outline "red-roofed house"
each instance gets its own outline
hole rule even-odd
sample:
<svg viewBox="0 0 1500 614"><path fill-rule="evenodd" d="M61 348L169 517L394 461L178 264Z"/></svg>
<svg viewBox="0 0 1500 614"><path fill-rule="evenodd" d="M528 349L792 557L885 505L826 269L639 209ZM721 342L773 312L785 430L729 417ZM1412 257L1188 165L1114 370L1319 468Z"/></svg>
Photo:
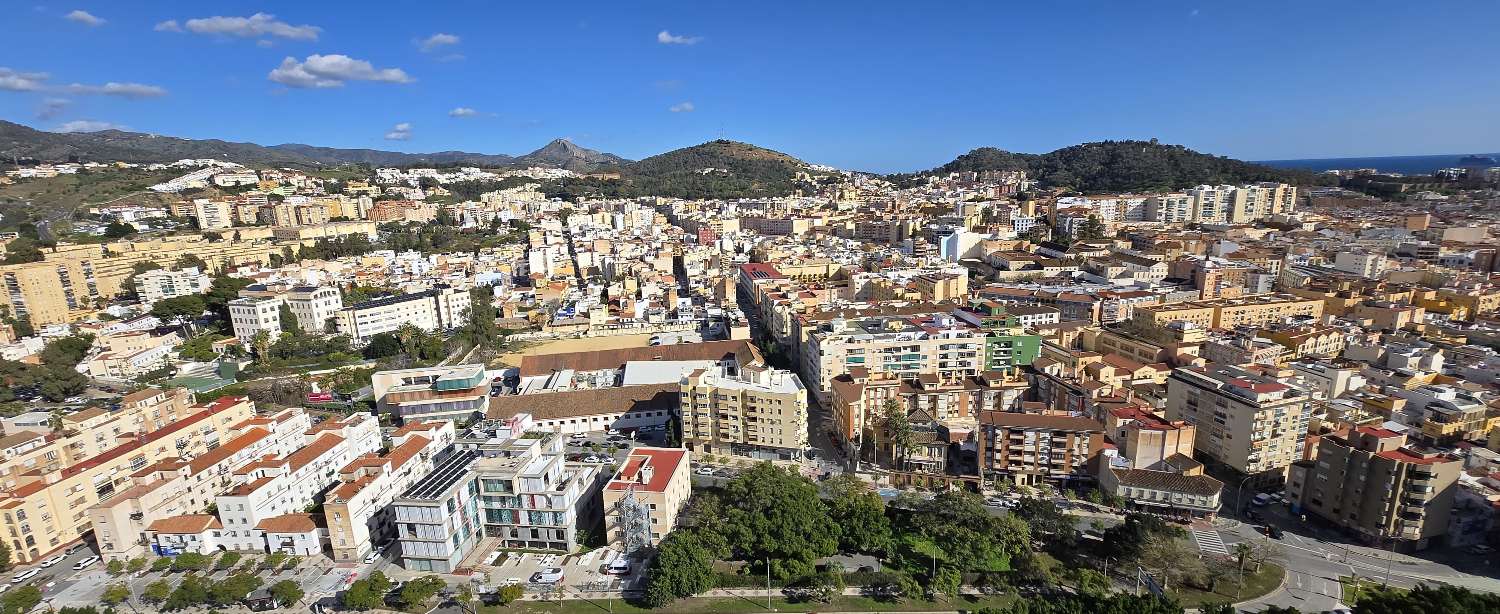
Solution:
<svg viewBox="0 0 1500 614"><path fill-rule="evenodd" d="M606 485L602 493L605 512L605 526L610 545L628 553L649 545L656 545L674 528L678 514L691 495L691 477L689 467L689 451L683 449L646 447L633 448L617 474Z"/></svg>

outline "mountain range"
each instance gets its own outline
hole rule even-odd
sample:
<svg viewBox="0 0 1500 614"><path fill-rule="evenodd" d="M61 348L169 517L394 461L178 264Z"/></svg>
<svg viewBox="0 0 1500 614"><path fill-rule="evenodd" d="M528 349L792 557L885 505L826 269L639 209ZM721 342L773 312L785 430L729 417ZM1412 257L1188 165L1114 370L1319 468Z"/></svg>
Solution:
<svg viewBox="0 0 1500 614"><path fill-rule="evenodd" d="M582 147L562 138L537 150L520 156L449 151L420 154L366 149L345 149L296 144L266 146L217 140L198 140L113 130L76 133L46 132L0 120L0 159L29 158L48 161L74 159L98 161L161 162L189 158L219 158L254 166L286 166L310 168L356 163L384 166L466 164L495 167L544 165L581 172L608 171L619 173L621 181L575 180L553 182L551 194L565 197L596 196L623 197L650 195L701 198L768 197L815 191L817 186L798 174L812 170L808 164L790 155L742 142L717 140L660 154L636 161ZM991 147L976 148L941 166L923 172L887 176L901 185L915 185L926 177L964 171L1024 171L1044 187L1086 192L1153 191L1180 189L1194 185L1274 181L1305 185L1325 184L1331 179L1305 170L1278 168L1202 153L1178 145L1162 144L1153 139L1084 143L1041 154L1015 153Z"/></svg>
<svg viewBox="0 0 1500 614"><path fill-rule="evenodd" d="M169 162L186 158L217 158L254 166L284 166L306 168L362 163L378 166L469 164L484 166L519 166L542 165L583 172L630 162L618 156L581 147L566 139L557 139L534 151L520 156L452 151L428 153L408 153L369 149L344 149L298 144L264 145L209 139L191 139L115 130L68 133L46 132L0 119L0 159L28 158L47 161L75 159L86 161L120 161L136 163Z"/></svg>

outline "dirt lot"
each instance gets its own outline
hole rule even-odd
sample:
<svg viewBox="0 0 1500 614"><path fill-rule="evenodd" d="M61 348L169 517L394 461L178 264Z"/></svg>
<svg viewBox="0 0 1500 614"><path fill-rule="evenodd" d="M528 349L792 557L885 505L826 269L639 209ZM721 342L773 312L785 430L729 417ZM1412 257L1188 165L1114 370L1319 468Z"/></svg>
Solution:
<svg viewBox="0 0 1500 614"><path fill-rule="evenodd" d="M502 354L497 361L504 366L519 366L522 356L552 354L594 350L604 350L635 347L647 347L653 334L626 335L605 337L591 337L576 339L562 339L532 343L522 347L518 352Z"/></svg>

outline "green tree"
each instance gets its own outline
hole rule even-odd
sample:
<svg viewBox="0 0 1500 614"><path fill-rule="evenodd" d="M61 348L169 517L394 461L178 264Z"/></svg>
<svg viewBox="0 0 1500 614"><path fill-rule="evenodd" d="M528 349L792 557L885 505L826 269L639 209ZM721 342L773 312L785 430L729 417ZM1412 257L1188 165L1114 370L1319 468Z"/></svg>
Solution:
<svg viewBox="0 0 1500 614"><path fill-rule="evenodd" d="M7 570L12 566L12 554L10 548L2 541L0 541L0 571Z"/></svg>
<svg viewBox="0 0 1500 614"><path fill-rule="evenodd" d="M42 364L49 366L59 366L71 368L79 364L92 348L93 340L93 335L71 335L56 339L48 343L39 354Z"/></svg>
<svg viewBox="0 0 1500 614"><path fill-rule="evenodd" d="M100 599L102 603L111 606L123 603L131 597L131 592L128 586L124 583L115 583L107 585Z"/></svg>
<svg viewBox="0 0 1500 614"><path fill-rule="evenodd" d="M292 580L282 580L271 586L269 590L272 595L285 607L293 606L301 601L304 595L304 591L298 583Z"/></svg>
<svg viewBox="0 0 1500 614"><path fill-rule="evenodd" d="M278 309L280 329L283 333L293 334L297 334L301 332L296 315L288 303L283 302Z"/></svg>
<svg viewBox="0 0 1500 614"><path fill-rule="evenodd" d="M119 576L125 573L125 562L120 559L114 559L107 563L106 568L108 573L113 576Z"/></svg>
<svg viewBox="0 0 1500 614"><path fill-rule="evenodd" d="M170 557L161 557L151 561L150 567L152 571L156 572L167 571L173 567L173 559Z"/></svg>
<svg viewBox="0 0 1500 614"><path fill-rule="evenodd" d="M882 425L884 429L886 439L892 447L892 466L898 469L904 469L907 456L915 441L915 434L909 421L906 409L898 400L892 398L886 400L882 406Z"/></svg>
<svg viewBox="0 0 1500 614"><path fill-rule="evenodd" d="M1112 585L1110 579L1101 572L1085 567L1075 567L1071 573L1071 581L1079 593L1083 594L1101 596L1108 594Z"/></svg>
<svg viewBox="0 0 1500 614"><path fill-rule="evenodd" d="M173 590L171 584L164 579L160 579L148 584L142 592L141 599L147 603L158 604L165 602Z"/></svg>
<svg viewBox="0 0 1500 614"><path fill-rule="evenodd" d="M173 570L178 572L193 571L205 571L211 566L211 559L206 555L196 552L185 552L173 558L172 563Z"/></svg>
<svg viewBox="0 0 1500 614"><path fill-rule="evenodd" d="M1414 589L1407 591L1388 589L1380 589L1363 592L1353 607L1355 614L1404 614L1450 612L1459 613L1500 612L1500 595L1476 592L1466 588L1448 585L1434 587L1419 583Z"/></svg>
<svg viewBox="0 0 1500 614"><path fill-rule="evenodd" d="M118 239L130 236L136 234L137 230L133 225L125 222L117 221L113 221L105 228L104 237L112 239Z"/></svg>
<svg viewBox="0 0 1500 614"><path fill-rule="evenodd" d="M424 604L433 596L446 587L446 582L434 574L409 581L402 587L398 598L400 602L408 608L412 608Z"/></svg>
<svg viewBox="0 0 1500 614"><path fill-rule="evenodd" d="M29 612L41 602L43 597L40 589L33 585L26 585L6 592L0 598L0 614L22 614Z"/></svg>
<svg viewBox="0 0 1500 614"><path fill-rule="evenodd" d="M148 567L149 563L144 557L137 557L129 560L127 564L127 571L131 573L137 573L144 570Z"/></svg>
<svg viewBox="0 0 1500 614"><path fill-rule="evenodd" d="M353 610L370 610L383 607L383 591L377 591L373 589L369 580L361 579L353 582L343 594L342 603L346 608Z"/></svg>
<svg viewBox="0 0 1500 614"><path fill-rule="evenodd" d="M937 569L935 574L931 580L931 590L935 597L940 596L950 600L960 595L962 580L960 572L957 568L949 566L942 566Z"/></svg>
<svg viewBox="0 0 1500 614"><path fill-rule="evenodd" d="M886 553L892 545L892 528L882 499L862 480L850 474L842 474L823 483L828 514L838 532L840 551L880 555Z"/></svg>
<svg viewBox="0 0 1500 614"><path fill-rule="evenodd" d="M0 264L20 264L44 261L45 256L34 239L22 236L12 240L5 247L5 255Z"/></svg>
<svg viewBox="0 0 1500 614"><path fill-rule="evenodd" d="M497 597L501 605L507 605L515 601L524 595L524 587L520 584L510 584L500 588L497 593Z"/></svg>
<svg viewBox="0 0 1500 614"><path fill-rule="evenodd" d="M202 315L207 307L204 296L193 294L173 297L154 302L150 314L164 321L178 323L188 322Z"/></svg>
<svg viewBox="0 0 1500 614"><path fill-rule="evenodd" d="M221 581L214 583L210 590L210 600L217 605L230 605L238 603L244 599L263 584L263 579L255 575L244 573L237 573Z"/></svg>
<svg viewBox="0 0 1500 614"><path fill-rule="evenodd" d="M736 558L752 562L763 562L769 559L773 576L783 579L800 577L811 572L814 560L837 552L838 534L820 499L817 486L791 469L783 469L764 461L729 482L724 489L725 513L725 537Z"/></svg>
<svg viewBox="0 0 1500 614"><path fill-rule="evenodd" d="M209 583L203 578L195 574L188 574L180 581L178 585L169 595L162 605L162 609L166 611L175 611L209 603L211 598Z"/></svg>
<svg viewBox="0 0 1500 614"><path fill-rule="evenodd" d="M1106 229L1104 225L1096 215L1090 215L1085 221L1080 224L1077 230L1078 238L1084 240L1096 240L1105 236Z"/></svg>
<svg viewBox="0 0 1500 614"><path fill-rule="evenodd" d="M663 607L677 599L701 593L713 588L714 578L712 567L713 558L710 547L704 543L698 530L691 528L682 528L668 534L658 548L657 557L653 560L645 593L645 602L653 608Z"/></svg>
<svg viewBox="0 0 1500 614"><path fill-rule="evenodd" d="M217 570L226 570L233 569L240 561L242 557L239 553L230 551L222 554L215 563L214 568Z"/></svg>
<svg viewBox="0 0 1500 614"><path fill-rule="evenodd" d="M204 273L209 272L209 266L203 259L195 254L189 253L182 253L174 263L174 268L178 269L195 268Z"/></svg>

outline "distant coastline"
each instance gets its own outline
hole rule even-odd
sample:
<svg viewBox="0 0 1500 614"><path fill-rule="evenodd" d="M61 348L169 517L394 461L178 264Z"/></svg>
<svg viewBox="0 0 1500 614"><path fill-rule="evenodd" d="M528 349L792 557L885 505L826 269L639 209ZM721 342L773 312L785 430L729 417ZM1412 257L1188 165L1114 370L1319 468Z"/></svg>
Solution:
<svg viewBox="0 0 1500 614"><path fill-rule="evenodd" d="M1277 160L1261 160L1254 163L1281 168L1307 170L1319 172L1329 170L1374 168L1382 172L1409 174L1428 174L1440 169L1460 166L1460 159L1473 155L1493 157L1500 161L1500 153L1461 153L1438 155L1332 158Z"/></svg>

